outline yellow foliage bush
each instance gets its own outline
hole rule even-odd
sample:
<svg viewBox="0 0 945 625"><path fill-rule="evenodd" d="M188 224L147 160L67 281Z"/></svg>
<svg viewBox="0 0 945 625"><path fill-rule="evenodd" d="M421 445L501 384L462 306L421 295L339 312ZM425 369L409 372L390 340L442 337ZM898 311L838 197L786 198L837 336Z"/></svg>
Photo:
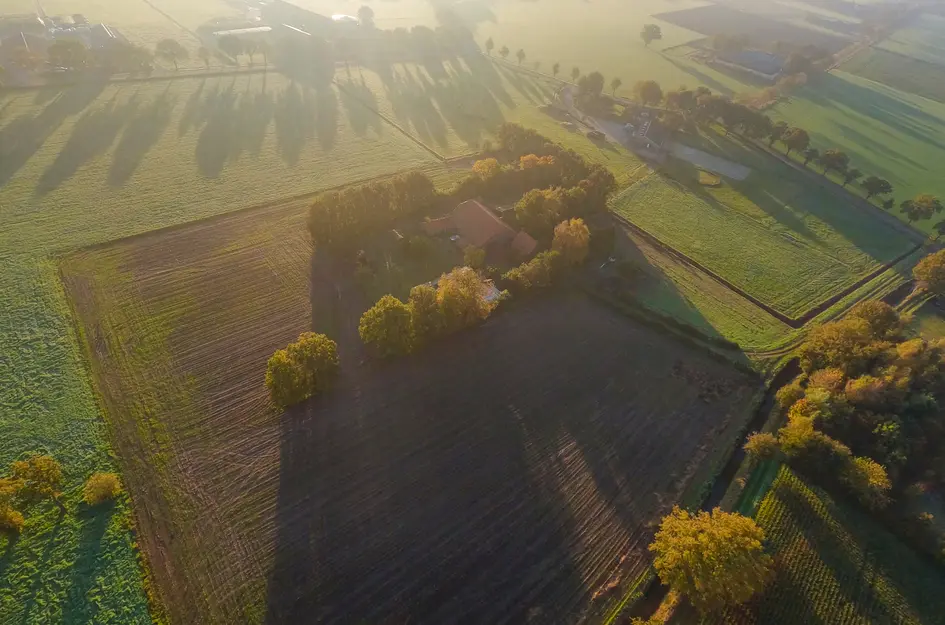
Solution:
<svg viewBox="0 0 945 625"><path fill-rule="evenodd" d="M121 484L117 475L113 473L95 473L89 478L84 487L83 492L83 498L86 503L90 505L97 505L107 501L115 499L121 491Z"/></svg>

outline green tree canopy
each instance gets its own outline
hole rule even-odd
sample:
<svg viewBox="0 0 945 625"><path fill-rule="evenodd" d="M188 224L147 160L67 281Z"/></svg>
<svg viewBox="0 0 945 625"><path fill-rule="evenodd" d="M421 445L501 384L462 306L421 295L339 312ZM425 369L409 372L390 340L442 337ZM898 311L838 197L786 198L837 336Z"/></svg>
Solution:
<svg viewBox="0 0 945 625"><path fill-rule="evenodd" d="M892 192L892 185L886 180L878 177L874 175L870 175L863 180L861 185L867 194L867 200L877 195L884 195Z"/></svg>
<svg viewBox="0 0 945 625"><path fill-rule="evenodd" d="M387 356L408 353L413 349L413 336L410 310L406 304L392 295L385 295L371 308L362 315L359 325L359 334L363 342L374 346L382 356Z"/></svg>
<svg viewBox="0 0 945 625"><path fill-rule="evenodd" d="M808 133L804 129L798 128L790 128L781 139L787 149L787 155L792 151L803 151L809 146L810 140Z"/></svg>
<svg viewBox="0 0 945 625"><path fill-rule="evenodd" d="M288 345L285 349L276 351L268 362L265 382L274 404L283 408L300 402L328 388L338 372L337 344L325 335L308 332L300 335L297 341Z"/></svg>
<svg viewBox="0 0 945 625"><path fill-rule="evenodd" d="M734 513L724 512L717 508L710 512L689 513L677 507L663 519L650 550L655 554L654 566L662 582L675 591L686 595L695 607L706 613L744 603L762 590L772 571L773 561L763 550L764 533L754 520Z"/></svg>
<svg viewBox="0 0 945 625"><path fill-rule="evenodd" d="M179 69L178 65L181 60L185 60L189 55L188 51L176 40L167 38L158 42L155 49L155 55L158 57L173 63L176 71Z"/></svg>
<svg viewBox="0 0 945 625"><path fill-rule="evenodd" d="M577 218L564 221L555 227L552 249L559 252L567 263L574 265L580 264L587 258L590 240L590 232L583 219Z"/></svg>
<svg viewBox="0 0 945 625"><path fill-rule="evenodd" d="M901 203L900 208L910 222L930 219L934 215L941 212L943 207L942 204L938 198L929 194L920 194L914 198Z"/></svg>
<svg viewBox="0 0 945 625"><path fill-rule="evenodd" d="M663 98L663 94L659 84L653 80L644 80L636 83L633 90L636 97L645 105L651 105L655 106L661 102Z"/></svg>
<svg viewBox="0 0 945 625"><path fill-rule="evenodd" d="M656 24L645 24L642 29L640 35L646 46L649 46L652 41L661 40L662 36L661 27Z"/></svg>
<svg viewBox="0 0 945 625"><path fill-rule="evenodd" d="M830 171L845 171L849 164L849 156L843 152L837 149L828 149L820 156L819 161L823 169L824 176Z"/></svg>

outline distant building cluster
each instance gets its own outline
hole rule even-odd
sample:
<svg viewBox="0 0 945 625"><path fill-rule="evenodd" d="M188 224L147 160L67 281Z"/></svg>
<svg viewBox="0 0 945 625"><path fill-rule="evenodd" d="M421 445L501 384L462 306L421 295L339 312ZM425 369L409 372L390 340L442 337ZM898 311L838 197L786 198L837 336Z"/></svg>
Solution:
<svg viewBox="0 0 945 625"><path fill-rule="evenodd" d="M76 40L91 50L104 49L118 41L125 41L124 37L112 27L103 23L91 23L83 14L75 14L68 16L50 16L43 14L24 14L0 16L0 66L16 66L24 51L35 57L45 58L48 48L56 41L61 39Z"/></svg>

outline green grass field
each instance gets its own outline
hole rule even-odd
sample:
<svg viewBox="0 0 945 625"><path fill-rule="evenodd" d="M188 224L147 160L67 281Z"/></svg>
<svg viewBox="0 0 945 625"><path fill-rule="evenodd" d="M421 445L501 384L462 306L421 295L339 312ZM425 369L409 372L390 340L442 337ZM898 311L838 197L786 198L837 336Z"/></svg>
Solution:
<svg viewBox="0 0 945 625"><path fill-rule="evenodd" d="M776 577L764 595L745 609L709 622L771 625L807 623L893 623L924 625L938 622L945 609L945 577L942 572L923 560L861 511L836 501L819 489L811 487L787 468L782 467L754 517L765 532L767 548L775 555Z"/></svg>
<svg viewBox="0 0 945 625"><path fill-rule="evenodd" d="M892 182L897 208L900 202L921 193L930 193L945 199L945 181L939 165L945 157L945 104L915 95L841 71L835 71L818 78L770 111L771 116L805 128L811 135L812 145L821 150L837 147L851 156L851 167L857 167L868 175L877 175ZM933 221L918 222L917 227L930 233Z"/></svg>
<svg viewBox="0 0 945 625"><path fill-rule="evenodd" d="M855 56L841 66L843 70L861 77L890 86L903 92L910 93L941 102L945 102L945 63L939 64L876 48L872 48Z"/></svg>
<svg viewBox="0 0 945 625"><path fill-rule="evenodd" d="M0 354L0 467L28 451L46 451L61 459L67 479L64 501L70 512L61 517L54 505L41 505L27 512L27 527L18 541L0 536L0 623L143 623L151 620L141 582L128 503L121 501L110 513L77 512L81 485L90 472L113 467L101 416L82 361L67 302L60 284L56 257L75 248L415 166L437 173L445 170L431 155L391 127L357 132L333 88L317 95L275 74L258 74L216 79L187 79L16 92L0 98L0 216L0 256L4 269L0 274Z"/></svg>
<svg viewBox="0 0 945 625"><path fill-rule="evenodd" d="M806 187L788 170L777 171L756 171L744 182L727 182L718 188L693 188L699 185L684 185L663 175L654 175L628 189L614 202L614 210L655 236L785 315L797 318L834 293L907 250L910 244L902 235L884 230L874 218L851 207L838 206L834 198L821 189Z"/></svg>
<svg viewBox="0 0 945 625"><path fill-rule="evenodd" d="M929 62L945 65L945 16L928 13L920 14L907 28L898 30L879 44L880 48L912 57Z"/></svg>

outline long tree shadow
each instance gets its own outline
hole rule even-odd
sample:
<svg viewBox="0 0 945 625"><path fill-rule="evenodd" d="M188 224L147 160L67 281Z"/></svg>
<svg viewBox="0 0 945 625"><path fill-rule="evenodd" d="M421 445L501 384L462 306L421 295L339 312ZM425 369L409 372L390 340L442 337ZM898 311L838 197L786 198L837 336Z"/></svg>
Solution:
<svg viewBox="0 0 945 625"><path fill-rule="evenodd" d="M78 85L60 90L58 96L36 114L25 114L11 121L0 129L0 186L6 184L41 147L57 128L70 116L80 113L100 96L108 83L96 81L82 83Z"/></svg>
<svg viewBox="0 0 945 625"><path fill-rule="evenodd" d="M114 504L107 504L97 508L84 508L78 516L82 524L79 540L77 558L70 568L71 582L63 608L62 623L79 623L94 622L97 610L97 603L89 600L88 593L96 582L104 562L101 556L103 548L103 539L114 510Z"/></svg>
<svg viewBox="0 0 945 625"><path fill-rule="evenodd" d="M234 90L234 82L224 90L216 89L207 96L202 107L203 113L207 120L199 136L195 150L196 161L201 174L209 178L216 178L222 173L233 147L237 131L235 124L236 119L235 108L238 97Z"/></svg>
<svg viewBox="0 0 945 625"><path fill-rule="evenodd" d="M207 79L203 79L197 89L192 92L183 108L178 125L178 137L182 137L188 133L196 125L198 112L200 108L202 95L207 83Z"/></svg>
<svg viewBox="0 0 945 625"><path fill-rule="evenodd" d="M124 130L113 155L113 161L108 174L108 184L112 186L122 186L130 179L148 152L161 138L170 122L177 99L166 90L153 101L136 111Z"/></svg>
<svg viewBox="0 0 945 625"><path fill-rule="evenodd" d="M337 83L341 94L341 101L346 111L348 121L353 131L360 136L365 136L372 128L377 135L382 135L384 125L382 119L374 112L377 108L377 100L375 94L365 82L362 76L361 80L351 80Z"/></svg>
<svg viewBox="0 0 945 625"><path fill-rule="evenodd" d="M241 140L236 144L239 151L245 150L255 158L259 155L269 127L274 117L276 108L274 99L270 91L264 91L246 92L241 95L237 109L237 126L240 131Z"/></svg>
<svg viewBox="0 0 945 625"><path fill-rule="evenodd" d="M39 178L35 190L36 195L44 195L54 190L71 177L84 165L103 155L109 150L123 128L135 114L141 103L136 94L123 103L118 102L117 92L109 102L95 109L87 109L73 125L72 133L54 161L50 164Z"/></svg>
<svg viewBox="0 0 945 625"><path fill-rule="evenodd" d="M298 84L293 81L276 99L273 113L277 143L280 155L291 166L297 164L306 143L314 138L318 129L318 123L316 119L316 99L308 88L300 88Z"/></svg>
<svg viewBox="0 0 945 625"><path fill-rule="evenodd" d="M34 562L36 572L33 576L33 578L26 596L27 597L20 624L25 625L30 622L30 616L36 604L37 594L39 592L50 557L60 541L62 523L66 513L64 508L60 508L56 520L50 533L50 537L41 555L38 560Z"/></svg>

